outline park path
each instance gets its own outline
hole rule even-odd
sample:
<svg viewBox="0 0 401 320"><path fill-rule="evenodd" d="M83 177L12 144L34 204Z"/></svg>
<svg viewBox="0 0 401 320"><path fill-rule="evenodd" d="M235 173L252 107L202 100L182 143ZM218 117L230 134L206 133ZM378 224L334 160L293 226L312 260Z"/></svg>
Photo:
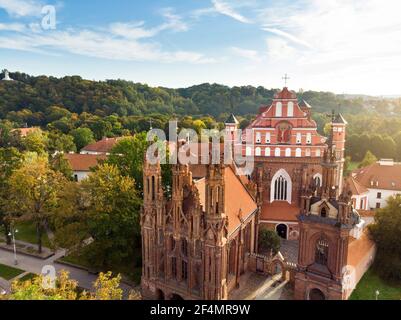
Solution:
<svg viewBox="0 0 401 320"><path fill-rule="evenodd" d="M46 266L50 266L54 267L56 271L65 270L70 273L70 278L79 282L79 286L89 291L93 291L93 282L97 279L97 275L91 274L84 270L70 266L63 265L54 262L65 255L65 250L57 250L55 255L45 260L25 255L18 255L18 265L14 266L14 254L6 250L0 249L0 263L13 267L16 267L35 274L42 274L42 269ZM128 297L132 287L122 282L120 286L123 291L124 298ZM7 290L9 289L9 284L7 288L4 281L0 282L0 286Z"/></svg>

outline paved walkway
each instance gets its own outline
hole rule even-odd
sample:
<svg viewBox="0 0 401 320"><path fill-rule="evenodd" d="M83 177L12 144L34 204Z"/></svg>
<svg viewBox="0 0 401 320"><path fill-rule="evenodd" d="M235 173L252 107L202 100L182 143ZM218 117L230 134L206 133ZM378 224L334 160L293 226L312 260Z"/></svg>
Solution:
<svg viewBox="0 0 401 320"><path fill-rule="evenodd" d="M54 261L64 256L65 254L65 250L58 250L55 255L45 260L29 256L23 255L18 255L18 265L17 267L31 273L41 274L43 267L47 266L51 266L55 268L56 272L59 272L61 270L67 270L70 274L70 278L78 281L80 287L91 291L93 290L92 286L93 282L97 279L97 275L91 274L84 270L77 268L56 263ZM14 257L13 253L6 250L0 249L0 263L13 267L14 267ZM124 293L124 298L128 297L129 294L132 288L124 283L120 283ZM9 282L3 283L6 280L0 278L0 287L7 287L3 289L9 290Z"/></svg>

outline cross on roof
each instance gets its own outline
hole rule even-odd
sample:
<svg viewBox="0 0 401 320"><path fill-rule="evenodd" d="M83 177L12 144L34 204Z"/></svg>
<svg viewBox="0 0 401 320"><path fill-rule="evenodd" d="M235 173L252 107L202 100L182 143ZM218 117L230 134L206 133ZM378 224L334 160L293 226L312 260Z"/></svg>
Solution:
<svg viewBox="0 0 401 320"><path fill-rule="evenodd" d="M287 83L290 78L286 73L285 76L282 78L285 82L285 87L287 87Z"/></svg>

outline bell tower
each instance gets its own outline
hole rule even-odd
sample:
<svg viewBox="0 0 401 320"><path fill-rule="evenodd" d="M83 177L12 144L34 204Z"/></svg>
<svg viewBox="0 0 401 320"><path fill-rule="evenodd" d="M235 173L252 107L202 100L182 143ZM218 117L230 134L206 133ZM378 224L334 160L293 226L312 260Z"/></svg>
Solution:
<svg viewBox="0 0 401 320"><path fill-rule="evenodd" d="M298 258L298 268L295 278L295 300L341 300L347 298L343 282L344 271L347 264L348 247L350 232L359 221L359 215L353 210L350 193L346 187L338 197L335 177L337 165L334 145L330 142L322 163L323 171L322 186L314 197L310 187L303 190L301 213L298 217L300 232Z"/></svg>

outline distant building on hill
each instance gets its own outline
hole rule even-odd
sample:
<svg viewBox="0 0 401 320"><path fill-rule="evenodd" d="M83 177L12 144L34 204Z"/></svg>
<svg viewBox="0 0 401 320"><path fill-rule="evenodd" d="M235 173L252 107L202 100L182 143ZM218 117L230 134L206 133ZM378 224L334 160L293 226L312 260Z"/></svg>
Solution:
<svg viewBox="0 0 401 320"><path fill-rule="evenodd" d="M70 166L73 171L73 176L75 181L79 182L85 179L90 173L92 168L96 167L99 163L107 159L107 156L102 154L97 155L89 154L78 154L72 153L74 154L65 154L64 157L68 162Z"/></svg>
<svg viewBox="0 0 401 320"><path fill-rule="evenodd" d="M8 70L5 69L4 71L3 69L4 77L2 80L3 81L14 81L10 76Z"/></svg>
<svg viewBox="0 0 401 320"><path fill-rule="evenodd" d="M31 128L24 127L22 128L16 128L11 131L12 132L19 132L21 137L25 137L29 134L37 130L39 130L39 128L35 127L29 127Z"/></svg>
<svg viewBox="0 0 401 320"><path fill-rule="evenodd" d="M119 137L115 138L104 138L101 140L86 146L80 151L81 154L102 155L109 155L111 151L114 146L121 138L122 137Z"/></svg>
<svg viewBox="0 0 401 320"><path fill-rule="evenodd" d="M367 200L368 206L365 208L371 210L385 207L387 204L387 200L390 196L394 196L401 193L401 163L397 163L390 159L382 159L379 161L366 167L355 170L351 173L352 179L367 191Z"/></svg>

